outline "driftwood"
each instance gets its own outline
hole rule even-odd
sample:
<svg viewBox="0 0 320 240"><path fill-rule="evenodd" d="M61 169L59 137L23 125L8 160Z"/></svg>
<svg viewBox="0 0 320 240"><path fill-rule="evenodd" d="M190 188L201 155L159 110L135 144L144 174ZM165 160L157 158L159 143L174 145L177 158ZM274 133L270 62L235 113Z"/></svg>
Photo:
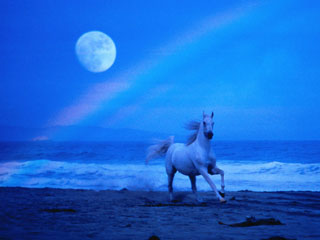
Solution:
<svg viewBox="0 0 320 240"><path fill-rule="evenodd" d="M241 222L237 223L227 224L220 221L218 223L222 225L226 225L232 227L247 227L263 225L285 225L278 220L274 218L270 218L256 219L255 217L251 216L246 218L246 221Z"/></svg>

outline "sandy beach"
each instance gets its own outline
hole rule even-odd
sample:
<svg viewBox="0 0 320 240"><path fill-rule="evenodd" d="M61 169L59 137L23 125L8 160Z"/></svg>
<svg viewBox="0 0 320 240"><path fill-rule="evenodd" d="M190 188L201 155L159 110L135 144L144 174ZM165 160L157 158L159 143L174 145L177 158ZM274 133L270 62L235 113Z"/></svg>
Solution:
<svg viewBox="0 0 320 240"><path fill-rule="evenodd" d="M197 203L190 192L175 192L175 203L168 202L168 196L166 192L145 192L125 190L115 191L102 191L57 189L45 188L41 189L19 188L7 188L0 188L0 239L148 239L152 236L156 236L160 239L320 239L320 192L251 192L247 191L233 192L228 192L226 198L229 201L225 204L220 204L215 198L213 192L201 192L204 203ZM273 218L281 223L281 225L236 226L222 225L240 223L246 220L247 215L254 217L258 220Z"/></svg>

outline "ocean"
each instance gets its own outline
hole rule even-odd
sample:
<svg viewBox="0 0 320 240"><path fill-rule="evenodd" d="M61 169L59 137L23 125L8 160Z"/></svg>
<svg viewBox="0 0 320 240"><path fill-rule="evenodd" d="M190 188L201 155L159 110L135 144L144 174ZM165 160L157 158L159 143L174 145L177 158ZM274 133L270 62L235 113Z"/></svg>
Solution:
<svg viewBox="0 0 320 240"><path fill-rule="evenodd" d="M145 152L150 143L142 142L63 142L37 141L35 142L0 142L0 187L11 186L41 188L45 187L102 190L108 189L113 190L119 190L125 188L132 190L167 191L167 177L164 165L164 158L153 160L145 166ZM320 191L320 141L213 141L212 148L217 157L217 165L225 171L225 177L226 191L250 190L255 191ZM177 172L174 181L174 191L191 191L188 177ZM200 175L197 179L198 191L210 191L209 186ZM216 175L211 177L219 189L220 187L220 176Z"/></svg>

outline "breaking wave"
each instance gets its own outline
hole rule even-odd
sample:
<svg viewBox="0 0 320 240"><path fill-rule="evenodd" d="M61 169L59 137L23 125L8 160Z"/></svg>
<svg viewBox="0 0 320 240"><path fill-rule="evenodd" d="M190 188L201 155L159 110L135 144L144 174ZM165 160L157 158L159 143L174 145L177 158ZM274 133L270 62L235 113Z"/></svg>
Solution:
<svg viewBox="0 0 320 240"><path fill-rule="evenodd" d="M163 161L156 162L150 165L138 164L124 164L84 163L58 161L54 161L43 159L38 160L28 161L23 162L17 161L5 162L0 164L0 187L10 186L29 187L44 188L42 187L85 189L102 190L106 189L115 190L126 188L130 190L167 191L167 178ZM234 191L241 190L264 191L319 191L320 187L319 177L320 175L320 163L293 163L271 162L249 162L221 161L218 166L225 171L225 178L226 190ZM190 185L189 178L177 172L174 181L174 188L179 191L190 190ZM209 186L201 176L197 177L197 183L199 191L206 191L210 190ZM219 188L220 182L220 175L212 176L213 180Z"/></svg>

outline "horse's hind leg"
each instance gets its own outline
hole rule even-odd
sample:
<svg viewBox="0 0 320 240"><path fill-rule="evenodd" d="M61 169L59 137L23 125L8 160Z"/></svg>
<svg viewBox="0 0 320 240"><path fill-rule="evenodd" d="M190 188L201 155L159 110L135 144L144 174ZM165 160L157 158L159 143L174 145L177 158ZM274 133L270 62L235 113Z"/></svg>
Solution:
<svg viewBox="0 0 320 240"><path fill-rule="evenodd" d="M167 172L168 176L168 185L169 197L170 201L173 201L173 181L176 171L177 170L173 168L170 172Z"/></svg>
<svg viewBox="0 0 320 240"><path fill-rule="evenodd" d="M192 190L195 195L198 202L202 202L203 201L198 195L196 185L196 176L189 176L189 178L191 182L191 184Z"/></svg>
<svg viewBox="0 0 320 240"><path fill-rule="evenodd" d="M175 174L177 171L175 167L173 166L172 161L172 151L168 150L166 157L166 170L168 177L168 188L170 201L173 201L173 181Z"/></svg>

